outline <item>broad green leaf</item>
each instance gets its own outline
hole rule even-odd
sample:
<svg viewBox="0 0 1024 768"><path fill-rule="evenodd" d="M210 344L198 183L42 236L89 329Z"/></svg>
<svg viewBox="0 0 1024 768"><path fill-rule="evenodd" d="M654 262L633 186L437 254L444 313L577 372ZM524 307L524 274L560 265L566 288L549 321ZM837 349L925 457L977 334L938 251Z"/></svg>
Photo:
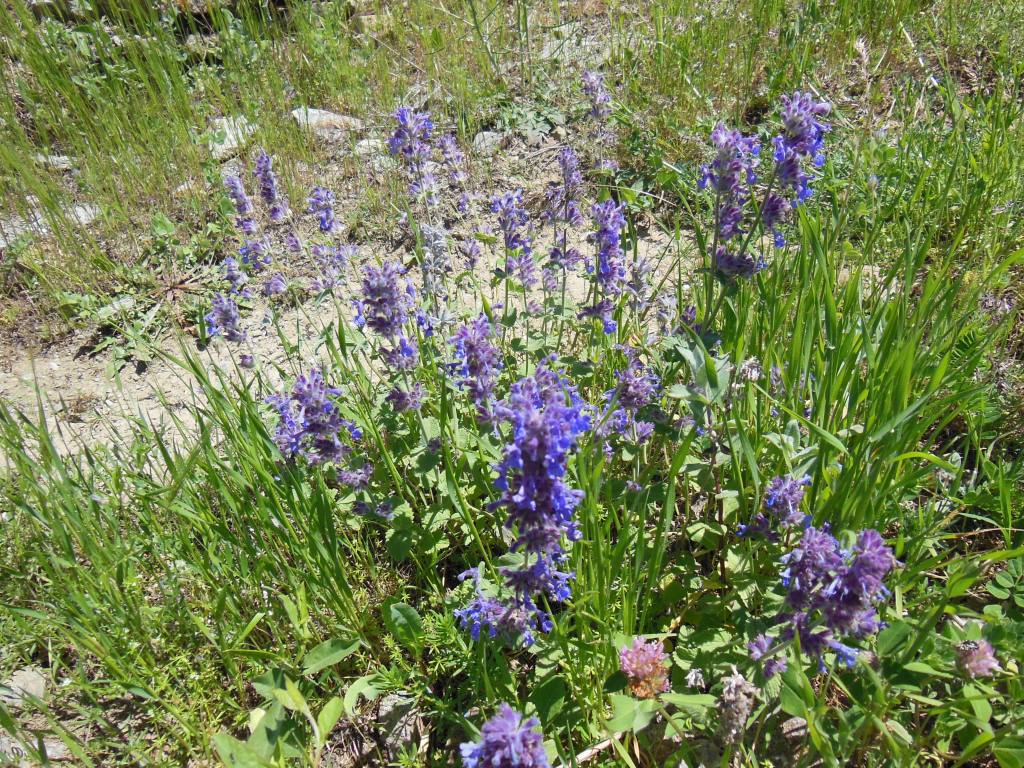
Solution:
<svg viewBox="0 0 1024 768"><path fill-rule="evenodd" d="M384 622L391 633L403 644L411 646L419 646L422 633L422 621L417 611L411 606L402 602L387 603L383 606Z"/></svg>
<svg viewBox="0 0 1024 768"><path fill-rule="evenodd" d="M643 729L649 724L657 710L657 706L655 700L639 700L625 694L611 694L612 716L607 725L610 731L639 731Z"/></svg>
<svg viewBox="0 0 1024 768"><path fill-rule="evenodd" d="M998 740L993 747L993 753L997 760L1001 768L1024 768L1024 739L1015 737L1005 737Z"/></svg>
<svg viewBox="0 0 1024 768"><path fill-rule="evenodd" d="M344 706L343 700L339 697L335 696L328 701L321 710L317 718L317 723L322 742L326 743L327 738L343 714Z"/></svg>
<svg viewBox="0 0 1024 768"><path fill-rule="evenodd" d="M334 638L320 644L307 653L303 659L303 675L313 675L328 667L337 663L353 653L361 644L360 639L346 640Z"/></svg>

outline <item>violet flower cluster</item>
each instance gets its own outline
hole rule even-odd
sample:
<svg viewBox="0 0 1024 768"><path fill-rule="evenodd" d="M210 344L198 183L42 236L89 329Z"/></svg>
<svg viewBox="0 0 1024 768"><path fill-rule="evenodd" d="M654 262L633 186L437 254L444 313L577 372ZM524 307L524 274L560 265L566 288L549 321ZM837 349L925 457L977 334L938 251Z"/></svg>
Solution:
<svg viewBox="0 0 1024 768"><path fill-rule="evenodd" d="M660 382L650 369L639 360L635 350L626 347L627 366L616 371L617 386L604 394L610 408L616 408L610 412L606 411L601 423L599 431L601 437L609 437L614 434L621 436L638 445L644 443L654 432L654 423L637 418L638 411L654 403L660 388ZM610 445L606 445L606 451L611 449Z"/></svg>
<svg viewBox="0 0 1024 768"><path fill-rule="evenodd" d="M235 224L239 230L247 234L255 233L255 224L251 217L253 210L251 202L245 190L242 179L236 175L226 175L223 180L224 185L228 195L234 204L237 216Z"/></svg>
<svg viewBox="0 0 1024 768"><path fill-rule="evenodd" d="M272 168L272 159L265 151L261 150L256 159L253 173L259 187L261 197L268 207L268 214L271 222L279 222L284 220L289 213L287 202L281 199L278 194L276 175Z"/></svg>
<svg viewBox="0 0 1024 768"><path fill-rule="evenodd" d="M582 225L583 217L579 207L579 200L582 194L582 177L579 167L579 160L572 148L567 146L561 149L558 155L559 178L549 184L546 194L547 205L543 214L544 221L553 225L556 230L556 241L550 253L551 261L555 264L569 269L582 258L578 251L567 247L567 228ZM561 235L561 242L558 242L557 231L560 224L563 228Z"/></svg>
<svg viewBox="0 0 1024 768"><path fill-rule="evenodd" d="M412 197L424 201L429 207L437 203L438 186L436 177L431 169L430 159L432 152L431 137L434 125L428 112L417 112L408 107L401 107L395 113L396 128L388 141L388 152L402 163L410 182L409 192Z"/></svg>
<svg viewBox="0 0 1024 768"><path fill-rule="evenodd" d="M773 234L775 247L784 247L785 238L780 228L795 207L807 200L811 194L809 166L820 168L824 163L824 135L829 126L819 120L831 110L828 104L799 91L781 98L780 113L783 131L773 138L772 171L755 216L752 204L760 146L756 138L743 136L739 131L719 123L712 132L711 139L716 151L715 159L703 167L698 186L702 189L711 188L715 193L715 242L712 267L725 278L751 277L766 266L765 260L749 252L752 225L756 221Z"/></svg>
<svg viewBox="0 0 1024 768"><path fill-rule="evenodd" d="M464 768L549 768L549 762L543 744L543 736L539 728L540 724L535 716L525 720L522 715L506 703L502 703L494 716L483 725L478 742L468 742L461 745L461 755Z"/></svg>
<svg viewBox="0 0 1024 768"><path fill-rule="evenodd" d="M318 217L320 232L329 233L334 231L335 226L334 209L334 196L333 192L325 188L317 186L313 188L307 200L307 212Z"/></svg>
<svg viewBox="0 0 1024 768"><path fill-rule="evenodd" d="M523 205L523 196L522 189L491 197L491 212L496 214L506 254L505 273L511 275L515 275L524 286L531 287L535 284L537 278L532 255L532 240L528 231L529 217Z"/></svg>
<svg viewBox="0 0 1024 768"><path fill-rule="evenodd" d="M415 291L411 284L404 279L404 269L396 262L386 261L379 268L372 265L365 265L362 286L362 298L355 302L357 312L355 320L357 327L366 327L387 339L393 346L381 350L382 357L392 370L403 376L415 367L418 361L419 352L415 339L405 335L404 329L411 316L415 302ZM425 398L425 392L417 382L404 389L396 385L387 396L387 400L397 412L420 410Z"/></svg>
<svg viewBox="0 0 1024 768"><path fill-rule="evenodd" d="M484 421L490 421L494 390L501 367L500 352L492 340L492 327L486 316L482 314L475 319L460 325L449 340L454 349L455 362L453 368L460 385L466 390L477 409L478 416Z"/></svg>
<svg viewBox="0 0 1024 768"><path fill-rule="evenodd" d="M811 482L810 476L806 475L799 477L788 475L774 477L767 487L764 500L765 512L759 512L749 525L741 525L738 532L740 536L760 535L775 539L776 535L774 531L776 526L785 529L803 525L809 522L809 516L802 512L800 507L806 488Z"/></svg>
<svg viewBox="0 0 1024 768"><path fill-rule="evenodd" d="M606 296L617 296L622 293L626 279L626 272L621 244L621 234L626 222L624 215L625 204L616 204L614 200L609 200L594 204L591 209L595 230L589 237L596 247L596 280Z"/></svg>
<svg viewBox="0 0 1024 768"><path fill-rule="evenodd" d="M219 293L214 296L211 310L205 317L207 335L211 337L221 335L228 341L237 343L245 340L247 334L241 327L239 308L235 301L228 296Z"/></svg>
<svg viewBox="0 0 1024 768"><path fill-rule="evenodd" d="M839 662L851 668L861 651L844 643L844 639L865 637L876 633L882 627L875 606L889 594L883 580L897 563L891 551L877 531L866 529L859 534L852 550L845 550L826 528L808 527L796 547L782 558L782 585L787 591L784 610L776 618L785 625L780 635L782 642L796 640L802 652L819 661L819 665L824 669L823 654L833 651ZM786 668L786 659L777 652L782 648L765 635L760 635L748 645L752 659L765 661L764 673L768 677Z"/></svg>
<svg viewBox="0 0 1024 768"><path fill-rule="evenodd" d="M523 643L529 646L534 640L534 630L549 631L553 625L547 613L536 604L539 595L553 602L562 602L571 596L570 582L572 574L561 570L567 558L563 541L576 541L580 536L573 513L583 495L581 491L569 487L565 480L569 456L575 450L579 437L589 429L590 421L583 404L574 388L545 361L532 374L513 384L507 399L495 407L496 416L512 427L511 442L505 447L505 457L497 467L499 476L495 483L502 496L491 508L503 508L509 513L505 525L515 533L511 551L523 553L523 565L500 570L515 598L504 615L514 614L520 618L519 634ZM495 606L479 598L457 613L464 627L485 627L493 638L506 627L489 621Z"/></svg>
<svg viewBox="0 0 1024 768"><path fill-rule="evenodd" d="M310 464L315 465L327 462L338 463L351 451L351 445L342 438L352 441L359 440L362 435L355 423L342 417L334 400L340 393L339 389L329 386L321 369L313 368L305 375L298 377L289 393L281 393L268 397L267 401L277 412L278 422L272 439L286 459L302 457Z"/></svg>

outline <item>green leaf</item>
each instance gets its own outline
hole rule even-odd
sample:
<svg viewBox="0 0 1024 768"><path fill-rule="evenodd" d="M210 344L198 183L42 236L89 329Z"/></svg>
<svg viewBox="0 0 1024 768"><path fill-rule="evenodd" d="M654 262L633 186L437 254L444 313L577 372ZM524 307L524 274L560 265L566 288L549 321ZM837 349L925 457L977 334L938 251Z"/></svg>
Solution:
<svg viewBox="0 0 1024 768"><path fill-rule="evenodd" d="M663 702L682 708L689 708L693 707L702 708L708 708L714 706L716 701L715 697L709 694L695 694L665 693L660 697Z"/></svg>
<svg viewBox="0 0 1024 768"><path fill-rule="evenodd" d="M639 731L643 729L649 724L657 710L657 703L653 700L638 700L623 694L612 694L610 698L612 709L612 716L608 722L608 729L612 731Z"/></svg>
<svg viewBox="0 0 1024 768"><path fill-rule="evenodd" d="M153 217L152 227L154 234L159 237L170 237L174 235L175 231L175 226L171 220L162 213L158 213Z"/></svg>
<svg viewBox="0 0 1024 768"><path fill-rule="evenodd" d="M389 631L401 642L406 645L418 647L422 636L422 621L417 611L411 606L403 602L390 602L383 605L383 620Z"/></svg>
<svg viewBox="0 0 1024 768"><path fill-rule="evenodd" d="M342 698L336 696L329 700L321 710L317 718L317 723L321 738L321 741L325 743L329 735L339 720L344 710L344 704Z"/></svg>
<svg viewBox="0 0 1024 768"><path fill-rule="evenodd" d="M370 702L379 696L380 691L376 686L378 681L378 677L376 673L371 673L360 678L353 682L346 692L344 698L344 710L346 714L350 716L355 714L359 697L362 696Z"/></svg>
<svg viewBox="0 0 1024 768"><path fill-rule="evenodd" d="M313 675L328 667L337 663L353 653L361 644L360 639L351 640L335 639L326 640L307 653L303 659L303 675Z"/></svg>
<svg viewBox="0 0 1024 768"><path fill-rule="evenodd" d="M993 753L997 760L1001 768L1024 768L1024 739L1013 737L1004 737L997 742L993 748Z"/></svg>
<svg viewBox="0 0 1024 768"><path fill-rule="evenodd" d="M254 750L245 743L240 741L225 733L219 733L213 737L214 744L221 760L227 768L265 768L271 764L262 759Z"/></svg>
<svg viewBox="0 0 1024 768"><path fill-rule="evenodd" d="M913 633L913 629L909 623L902 621L896 621L879 634L877 640L877 650L879 657L884 658L888 656L901 647L907 638Z"/></svg>

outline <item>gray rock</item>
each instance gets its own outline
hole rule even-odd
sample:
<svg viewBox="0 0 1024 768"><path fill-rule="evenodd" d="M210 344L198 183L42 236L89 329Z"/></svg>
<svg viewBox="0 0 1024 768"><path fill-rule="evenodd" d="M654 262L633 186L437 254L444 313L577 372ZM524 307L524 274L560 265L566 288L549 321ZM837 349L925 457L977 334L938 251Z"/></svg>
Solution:
<svg viewBox="0 0 1024 768"><path fill-rule="evenodd" d="M225 160L236 154L245 147L251 137L256 132L256 127L243 116L217 118L212 121L211 128L210 150L213 157L218 160Z"/></svg>
<svg viewBox="0 0 1024 768"><path fill-rule="evenodd" d="M426 745L424 722L414 700L395 694L389 694L380 700L376 724L382 734L384 751L393 760L397 759L401 753L408 752L411 748L418 752Z"/></svg>
<svg viewBox="0 0 1024 768"><path fill-rule="evenodd" d="M40 153L35 155L33 159L40 165L59 171L71 171L74 167L74 163L70 157L62 155L48 155Z"/></svg>
<svg viewBox="0 0 1024 768"><path fill-rule="evenodd" d="M332 141L337 141L345 138L348 133L361 131L363 127L363 122L357 118L320 109L304 107L300 107L291 112L292 117L300 127L325 140Z"/></svg>
<svg viewBox="0 0 1024 768"><path fill-rule="evenodd" d="M535 148L540 148L543 144L546 136L543 132L535 130L526 130L523 135L524 139L528 146Z"/></svg>
<svg viewBox="0 0 1024 768"><path fill-rule="evenodd" d="M481 156L493 156L501 148L504 138L502 133L490 131L482 131L475 136L472 143L474 151Z"/></svg>
<svg viewBox="0 0 1024 768"><path fill-rule="evenodd" d="M23 235L28 234L39 236L45 236L51 233L51 228L45 217L44 211L37 208L29 213L26 218L14 217L7 219L0 219L0 248L8 248ZM63 215L67 217L71 223L81 226L87 226L99 216L100 210L97 206L89 204L76 204L64 210Z"/></svg>
<svg viewBox="0 0 1024 768"><path fill-rule="evenodd" d="M22 709L29 698L44 699L46 694L47 678L38 668L28 667L16 671L0 688L0 702L13 709Z"/></svg>
<svg viewBox="0 0 1024 768"><path fill-rule="evenodd" d="M382 155L386 153L386 144L384 140L377 138L367 138L356 143L355 148L355 154L359 157L368 157L376 155Z"/></svg>

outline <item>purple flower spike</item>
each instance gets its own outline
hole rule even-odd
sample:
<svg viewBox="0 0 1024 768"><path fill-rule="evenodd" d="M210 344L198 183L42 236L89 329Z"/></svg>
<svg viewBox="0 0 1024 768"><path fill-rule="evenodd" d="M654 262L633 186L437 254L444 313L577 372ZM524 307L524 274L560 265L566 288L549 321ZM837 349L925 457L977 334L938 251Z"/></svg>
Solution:
<svg viewBox="0 0 1024 768"><path fill-rule="evenodd" d="M222 334L227 341L236 343L244 341L246 337L245 331L241 329L239 308L233 299L222 294L216 294L213 299L211 311L205 317L207 334L211 337Z"/></svg>
<svg viewBox="0 0 1024 768"><path fill-rule="evenodd" d="M626 223L624 215L625 204L616 204L612 199L592 205L591 211L596 230L589 238L597 245L597 281L607 294L618 295L623 291L626 280L626 273L621 245L621 232Z"/></svg>
<svg viewBox="0 0 1024 768"><path fill-rule="evenodd" d="M370 329L390 339L400 335L403 326L408 320L413 304L412 288L403 279L404 269L395 262L384 262L380 268L369 265L365 266L359 317Z"/></svg>
<svg viewBox="0 0 1024 768"><path fill-rule="evenodd" d="M485 315L481 315L474 320L467 322L460 326L449 340L454 348L455 360L453 368L459 379L460 385L466 389L471 399L476 406L481 417L485 419L490 415L494 389L501 366L500 353L492 340L492 328Z"/></svg>
<svg viewBox="0 0 1024 768"><path fill-rule="evenodd" d="M273 439L287 460L300 456L313 465L329 462L338 462L351 451L351 446L342 440L344 435L351 441L361 439L361 432L352 421L342 418L334 399L340 394L339 390L328 385L320 368L314 368L307 374L297 379L290 393L281 393L268 397L267 401L277 412L278 420Z"/></svg>
<svg viewBox="0 0 1024 768"><path fill-rule="evenodd" d="M785 528L802 524L805 516L800 510L805 488L811 481L809 476L805 475L799 478L789 476L780 476L773 478L768 487L765 495L764 506Z"/></svg>
<svg viewBox="0 0 1024 768"><path fill-rule="evenodd" d="M549 768L549 762L543 744L543 736L539 729L540 722L535 718L524 719L522 715L507 704L502 703L493 717L483 725L479 741L461 744L461 755L464 768Z"/></svg>
<svg viewBox="0 0 1024 768"><path fill-rule="evenodd" d="M605 85L603 74L589 70L584 72L582 76L583 90L590 102L589 116L597 120L605 120L611 113L611 97Z"/></svg>
<svg viewBox="0 0 1024 768"><path fill-rule="evenodd" d="M269 208L269 216L272 222L280 222L289 214L287 202L279 199L276 176L272 169L272 159L265 151L261 150L256 159L253 173L257 181L261 197Z"/></svg>
<svg viewBox="0 0 1024 768"><path fill-rule="evenodd" d="M307 201L308 205L307 212L317 216L320 230L326 233L334 232L335 222L333 206L334 202L334 195L330 190L320 187L314 187Z"/></svg>

